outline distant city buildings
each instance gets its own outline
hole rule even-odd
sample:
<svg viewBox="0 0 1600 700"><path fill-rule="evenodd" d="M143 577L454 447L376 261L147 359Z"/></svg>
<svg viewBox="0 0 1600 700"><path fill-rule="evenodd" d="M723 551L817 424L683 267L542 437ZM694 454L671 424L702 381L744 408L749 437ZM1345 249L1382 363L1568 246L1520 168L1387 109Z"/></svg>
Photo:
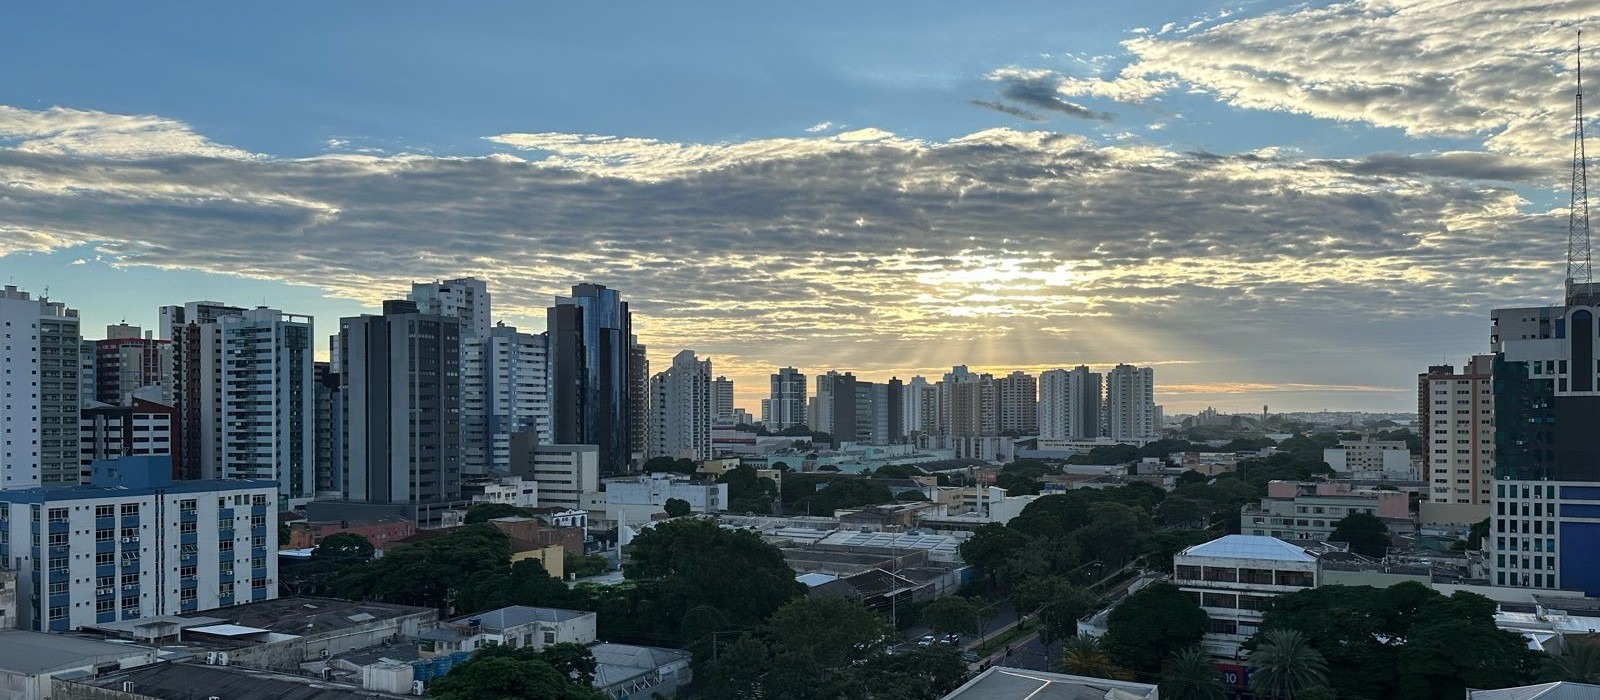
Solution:
<svg viewBox="0 0 1600 700"><path fill-rule="evenodd" d="M602 473L613 474L629 472L637 454L645 450L648 369L643 347L638 345L633 335L632 314L618 292L596 284L575 284L570 297L558 297L547 314L550 396L553 441L558 444L586 444L598 446Z"/></svg>
<svg viewBox="0 0 1600 700"><path fill-rule="evenodd" d="M710 360L698 360L693 350L683 350L675 356L670 367L652 377L650 388L649 421L650 457L661 456L702 460L711 458L711 426L716 417L714 413L714 382Z"/></svg>
<svg viewBox="0 0 1600 700"><path fill-rule="evenodd" d="M1114 440L1129 441L1152 439L1159 436L1157 425L1157 409L1154 399L1154 372L1152 368L1119 364L1105 375L1105 415L1106 435Z"/></svg>
<svg viewBox="0 0 1600 700"><path fill-rule="evenodd" d="M1040 375L1037 417L1039 437L1062 440L1091 440L1100 436L1101 414L1103 398L1101 374L1092 372L1084 365L1071 370L1059 369L1047 370Z"/></svg>
<svg viewBox="0 0 1600 700"><path fill-rule="evenodd" d="M1037 434L1039 426L1038 395L1036 377L1020 371L1015 371L998 380L998 408L999 412L998 425L1000 433L1021 436L1031 436Z"/></svg>
<svg viewBox="0 0 1600 700"><path fill-rule="evenodd" d="M1495 465L1493 378L1494 355L1480 355L1472 358L1459 374L1449 365L1429 367L1428 372L1419 376L1418 411L1419 433L1423 441L1422 472L1429 485L1429 500L1433 502L1484 506L1483 515L1487 518Z"/></svg>
<svg viewBox="0 0 1600 700"><path fill-rule="evenodd" d="M81 401L80 364L81 338L77 311L43 297L36 298L12 285L0 287L0 329L6 336L4 345L0 345L0 370L7 379L9 389L0 405L0 424L5 425L6 439L0 447L0 488L20 488L77 484L80 479L79 414Z"/></svg>
<svg viewBox="0 0 1600 700"><path fill-rule="evenodd" d="M808 425L806 375L791 367L785 367L770 376L770 396L764 404L762 422L769 430L780 431L798 425Z"/></svg>

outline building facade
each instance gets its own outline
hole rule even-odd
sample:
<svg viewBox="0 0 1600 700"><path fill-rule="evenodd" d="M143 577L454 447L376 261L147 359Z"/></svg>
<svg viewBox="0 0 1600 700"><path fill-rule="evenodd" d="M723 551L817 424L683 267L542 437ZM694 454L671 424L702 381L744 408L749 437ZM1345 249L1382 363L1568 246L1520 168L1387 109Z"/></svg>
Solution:
<svg viewBox="0 0 1600 700"><path fill-rule="evenodd" d="M776 432L798 425L809 425L806 410L808 388L805 375L793 367L785 367L770 376L770 392L768 401L764 402L762 421L769 430Z"/></svg>
<svg viewBox="0 0 1600 700"><path fill-rule="evenodd" d="M956 366L939 382L940 424L940 434L952 437L989 437L999 434L999 393L997 384L992 375L971 372L966 366Z"/></svg>
<svg viewBox="0 0 1600 700"><path fill-rule="evenodd" d="M213 301L198 301L160 307L160 339L170 341L173 354L171 392L179 417L178 465L183 479L215 478L219 477L222 448L222 389L223 383L221 333L216 321L223 316L242 313L245 309Z"/></svg>
<svg viewBox="0 0 1600 700"><path fill-rule="evenodd" d="M1257 504L1244 506L1240 514L1240 533L1271 537L1283 540L1328 541L1342 519L1353 514L1367 514L1383 519L1393 533L1400 534L1414 529L1410 517L1409 494L1398 491L1358 490L1336 483L1302 483L1287 481L1273 481L1268 484L1268 495Z"/></svg>
<svg viewBox="0 0 1600 700"><path fill-rule="evenodd" d="M278 509L276 481L171 481L169 459L162 457L126 457L96 462L89 484L65 488L0 491L0 557L17 565L19 628L60 633L99 623L189 613L277 597L276 520Z"/></svg>
<svg viewBox="0 0 1600 700"><path fill-rule="evenodd" d="M222 353L222 447L219 475L225 479L271 480L280 483L280 500L286 504L306 502L316 495L315 384L313 318L261 307L218 318Z"/></svg>
<svg viewBox="0 0 1600 700"><path fill-rule="evenodd" d="M1039 424L1037 381L1035 377L1020 371L1015 371L998 380L999 429L1001 433L1017 436L1032 436L1038 434Z"/></svg>
<svg viewBox="0 0 1600 700"><path fill-rule="evenodd" d="M4 334L5 345L0 345L0 370L6 378L6 390L0 400L0 422L7 434L0 448L0 489L75 484L80 480L78 432L81 402L80 361L81 338L78 311L42 297L36 298L12 285L0 287L0 333Z"/></svg>
<svg viewBox="0 0 1600 700"><path fill-rule="evenodd" d="M671 367L652 377L649 410L649 435L651 443L649 455L703 460L712 458L711 427L714 420L714 384L711 360L698 360L693 350L685 350L675 355Z"/></svg>
<svg viewBox="0 0 1600 700"><path fill-rule="evenodd" d="M420 313L458 319L461 348L459 419L462 473L475 475L487 473L492 467L492 439L490 435L490 393L493 382L488 369L490 347L485 344L491 332L491 299L485 281L468 277L441 281L413 283L408 299L416 304Z"/></svg>
<svg viewBox="0 0 1600 700"><path fill-rule="evenodd" d="M1154 375L1153 368L1119 364L1105 375L1105 413L1106 435L1117 441L1153 439L1160 436L1156 421L1157 412L1154 397Z"/></svg>
<svg viewBox="0 0 1600 700"><path fill-rule="evenodd" d="M602 471L607 474L627 473L633 466L635 452L643 451L646 444L645 411L647 404L649 374L642 347L635 342L630 309L617 291L595 284L574 285L571 297L559 297L547 313L550 396L553 441L557 444L598 446Z"/></svg>
<svg viewBox="0 0 1600 700"><path fill-rule="evenodd" d="M1216 540L1187 548L1174 556L1173 583L1204 609L1210 625L1200 646L1215 656L1226 658L1239 658L1244 641L1257 632L1266 611L1276 596L1316 587L1319 582L1318 558L1304 549L1271 537L1244 535L1229 535Z"/></svg>
<svg viewBox="0 0 1600 700"><path fill-rule="evenodd" d="M1055 369L1045 371L1039 376L1038 429L1040 438L1066 440L1091 440L1100 436L1102 394L1102 375L1089 371L1088 366L1080 366L1071 370Z"/></svg>
<svg viewBox="0 0 1600 700"><path fill-rule="evenodd" d="M163 456L169 460L169 474L175 478L178 474L175 454L177 414L174 407L134 397L130 407L96 404L81 409L79 434L80 454L80 479L86 483L91 474L91 465L97 461L129 456Z"/></svg>
<svg viewBox="0 0 1600 700"><path fill-rule="evenodd" d="M161 387L169 397L174 357L170 341L144 337L139 327L118 324L107 327L107 338L93 342L94 354L94 399L99 402L117 406L130 406L134 391L147 387Z"/></svg>
<svg viewBox="0 0 1600 700"><path fill-rule="evenodd" d="M1419 423L1424 445L1423 458L1423 478L1429 482L1429 500L1434 502L1488 506L1491 501L1495 459L1493 382L1494 355L1480 355L1472 358L1459 374L1449 365L1430 367L1429 372L1419 377Z"/></svg>
<svg viewBox="0 0 1600 700"><path fill-rule="evenodd" d="M501 323L494 327L481 343L485 382L484 399L487 404L487 431L484 437L489 470L493 472L509 471L512 436L524 432L531 432L542 445L552 442L546 340L546 335L519 332L516 328Z"/></svg>
<svg viewBox="0 0 1600 700"><path fill-rule="evenodd" d="M734 421L736 414L734 403L734 381L728 377L719 375L712 381L712 413L714 421Z"/></svg>
<svg viewBox="0 0 1600 700"><path fill-rule="evenodd" d="M1346 478L1414 480L1419 476L1413 469L1410 451L1405 441L1391 441L1379 440L1363 436L1360 440L1342 440L1337 447L1324 449L1324 461L1340 476Z"/></svg>
<svg viewBox="0 0 1600 700"><path fill-rule="evenodd" d="M540 506L576 510L584 508L584 495L598 492L601 472L598 445L541 445L528 433L519 433L513 436L511 471L514 475L536 482Z"/></svg>
<svg viewBox="0 0 1600 700"><path fill-rule="evenodd" d="M339 342L342 404L341 423L345 438L339 491L346 500L371 503L404 504L436 504L460 499L460 329L457 317L420 313L414 302L393 300L384 302L382 314L342 319Z"/></svg>

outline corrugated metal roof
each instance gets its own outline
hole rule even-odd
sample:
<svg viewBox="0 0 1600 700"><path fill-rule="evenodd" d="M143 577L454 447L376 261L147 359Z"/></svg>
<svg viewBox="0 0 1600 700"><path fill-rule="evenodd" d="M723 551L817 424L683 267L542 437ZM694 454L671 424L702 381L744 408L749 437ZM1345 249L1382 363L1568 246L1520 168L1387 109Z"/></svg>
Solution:
<svg viewBox="0 0 1600 700"><path fill-rule="evenodd" d="M57 634L50 634L21 630L0 630L0 670L31 676L81 666L89 666L135 656L144 653L154 655L154 649L135 645L110 643Z"/></svg>

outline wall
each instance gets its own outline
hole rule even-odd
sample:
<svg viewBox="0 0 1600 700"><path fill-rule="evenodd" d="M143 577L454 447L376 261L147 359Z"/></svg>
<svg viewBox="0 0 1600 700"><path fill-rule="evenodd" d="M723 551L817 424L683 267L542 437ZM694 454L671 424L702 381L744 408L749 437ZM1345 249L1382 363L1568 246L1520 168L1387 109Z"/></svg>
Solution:
<svg viewBox="0 0 1600 700"><path fill-rule="evenodd" d="M565 549L559 545L550 545L539 549L513 553L511 559L513 564L519 561L531 559L539 561L549 575L558 579L565 579L564 565Z"/></svg>
<svg viewBox="0 0 1600 700"><path fill-rule="evenodd" d="M331 656L377 646L398 636L411 637L437 626L438 616L436 611L429 610L396 618L376 620L334 632L244 648L230 652L230 663L251 668L297 673L302 662L321 658L321 652L326 649Z"/></svg>
<svg viewBox="0 0 1600 700"><path fill-rule="evenodd" d="M1343 571L1324 568L1322 572L1320 585L1368 586L1376 588L1385 588L1409 581L1428 586L1432 585L1431 576L1388 573L1377 571Z"/></svg>

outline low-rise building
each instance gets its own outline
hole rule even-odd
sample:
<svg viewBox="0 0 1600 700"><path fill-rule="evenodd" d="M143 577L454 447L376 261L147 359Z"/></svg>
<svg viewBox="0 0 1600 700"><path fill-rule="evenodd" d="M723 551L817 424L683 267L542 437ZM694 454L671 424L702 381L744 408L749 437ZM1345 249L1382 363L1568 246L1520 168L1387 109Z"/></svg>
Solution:
<svg viewBox="0 0 1600 700"><path fill-rule="evenodd" d="M651 697L674 697L678 690L688 685L692 679L691 662L692 656L688 651L607 643L597 643L588 647L597 664L593 685L603 693L618 700Z"/></svg>
<svg viewBox="0 0 1600 700"><path fill-rule="evenodd" d="M512 474L536 482L540 506L552 506L578 510L584 507L584 495L598 491L600 480L599 446L593 445L553 445L537 444L537 438L531 431L513 435L511 444L510 467Z"/></svg>
<svg viewBox="0 0 1600 700"><path fill-rule="evenodd" d="M1217 657L1236 658L1246 640L1257 631L1264 614L1275 596L1316 587L1319 579L1318 558L1312 553L1276 538L1250 535L1229 535L1213 541L1189 547L1174 556L1173 583L1200 605L1210 619L1208 629L1200 645Z"/></svg>
<svg viewBox="0 0 1600 700"><path fill-rule="evenodd" d="M275 598L278 589L276 546L278 485L273 481L234 480L172 481L169 456L139 456L93 462L90 484L69 487L0 490L0 561L13 562L17 572L18 628L62 632L100 623L191 612Z"/></svg>
<svg viewBox="0 0 1600 700"><path fill-rule="evenodd" d="M1357 440L1342 440L1337 447L1324 449L1324 460L1338 475L1362 478L1390 478L1412 480L1417 479L1419 469L1415 468L1407 444L1403 441L1382 441L1367 436Z"/></svg>
<svg viewBox="0 0 1600 700"><path fill-rule="evenodd" d="M523 508L539 507L537 481L517 476L499 476L473 479L462 482L462 498L474 504L483 503L494 503Z"/></svg>
<svg viewBox="0 0 1600 700"><path fill-rule="evenodd" d="M669 499L686 501L693 513L714 513L722 511L728 503L727 484L692 480L684 476L655 474L633 478L613 479L605 481L604 500L605 519L611 522L625 522L636 523L650 520L654 515L665 512L664 507Z"/></svg>
<svg viewBox="0 0 1600 700"><path fill-rule="evenodd" d="M376 550L385 550L392 543L402 540L415 534L416 528L414 523L398 515L384 515L369 521L358 520L314 521L303 519L289 523L289 541L279 549L288 550L313 548L323 539L333 534L346 533L360 535L373 544Z"/></svg>
<svg viewBox="0 0 1600 700"><path fill-rule="evenodd" d="M1158 693L1157 685L996 666L986 669L940 700L1156 700Z"/></svg>
<svg viewBox="0 0 1600 700"><path fill-rule="evenodd" d="M1395 535L1415 532L1415 524L1410 515L1409 497L1404 492L1369 489L1357 489L1341 483L1307 483L1287 481L1273 481L1268 484L1268 494L1258 505L1248 506L1240 511L1240 533L1272 537L1285 540L1327 541L1341 520L1350 514L1363 513L1380 517Z"/></svg>
<svg viewBox="0 0 1600 700"><path fill-rule="evenodd" d="M522 606L510 606L495 610L459 617L441 624L437 630L424 635L424 639L434 641L436 653L471 652L490 645L539 650L546 646L561 643L588 645L597 641L597 614L592 612Z"/></svg>
<svg viewBox="0 0 1600 700"><path fill-rule="evenodd" d="M104 674L156 663L158 658L156 649L140 646L110 643L69 636L19 630L0 630L0 697L9 700L41 700L63 697L52 692L52 680L56 677L92 678Z"/></svg>

